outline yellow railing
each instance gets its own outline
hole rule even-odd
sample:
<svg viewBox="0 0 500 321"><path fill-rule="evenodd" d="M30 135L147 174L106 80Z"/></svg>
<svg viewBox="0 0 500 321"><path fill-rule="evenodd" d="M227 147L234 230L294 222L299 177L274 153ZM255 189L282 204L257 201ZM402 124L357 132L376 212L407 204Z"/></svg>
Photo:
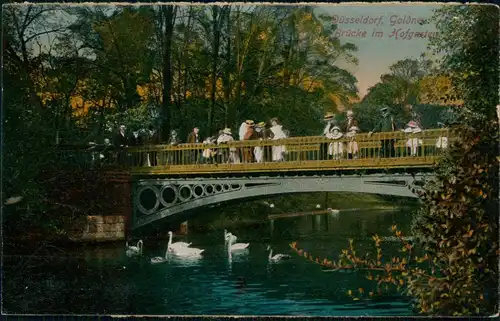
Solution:
<svg viewBox="0 0 500 321"><path fill-rule="evenodd" d="M410 134L402 132L374 133L370 135L366 133L358 134L351 138L346 136L335 140L324 137L296 137L279 140L259 140L235 141L217 145L209 144L153 145L127 148L115 152L116 161L122 165L132 167L132 174L194 174L299 171L400 168L411 167L430 167L438 160L443 150L436 142L446 136L450 145L452 138L448 129L435 129Z"/></svg>

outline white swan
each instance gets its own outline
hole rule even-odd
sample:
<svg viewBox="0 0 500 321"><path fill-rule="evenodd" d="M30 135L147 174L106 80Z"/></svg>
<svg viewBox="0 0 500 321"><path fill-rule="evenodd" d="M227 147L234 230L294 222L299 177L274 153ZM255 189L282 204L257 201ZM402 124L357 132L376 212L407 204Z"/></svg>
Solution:
<svg viewBox="0 0 500 321"><path fill-rule="evenodd" d="M240 250L246 250L249 245L249 243L234 243L236 240L236 235L235 237L232 233L228 233L228 247L231 251Z"/></svg>
<svg viewBox="0 0 500 321"><path fill-rule="evenodd" d="M236 236L229 232L229 234L225 228L224 231L224 237L226 244L229 240L230 235L232 235L234 239L233 242L236 242L237 238L237 236Z"/></svg>
<svg viewBox="0 0 500 321"><path fill-rule="evenodd" d="M278 261L287 259L291 259L291 257L290 255L282 254L275 254L273 257L272 253L273 251L271 247L269 246L267 246L267 250L270 250L269 255L268 257L269 261Z"/></svg>
<svg viewBox="0 0 500 321"><path fill-rule="evenodd" d="M172 252L174 255L187 257L198 256L204 251L204 249L192 248L188 246L183 245L177 246L172 247L172 233L173 232L169 231L170 239L169 237L168 248L167 252L168 251ZM180 243L182 242L177 242ZM189 243L184 243L187 244ZM191 244L190 242L189 245Z"/></svg>
<svg viewBox="0 0 500 321"><path fill-rule="evenodd" d="M136 246L129 246L128 244L128 240L126 243L126 255L129 256L135 255L138 254L142 254L143 245L143 241L141 240L139 240Z"/></svg>
<svg viewBox="0 0 500 321"><path fill-rule="evenodd" d="M193 243L179 242L172 243L173 234L170 230L168 233L169 235L169 239L167 251L171 251L172 252L178 249L186 247L188 247Z"/></svg>
<svg viewBox="0 0 500 321"><path fill-rule="evenodd" d="M165 256L163 257L158 256L156 257L151 258L150 262L152 263L150 264L155 264L162 263L166 262L168 258L168 248L166 252L165 251Z"/></svg>

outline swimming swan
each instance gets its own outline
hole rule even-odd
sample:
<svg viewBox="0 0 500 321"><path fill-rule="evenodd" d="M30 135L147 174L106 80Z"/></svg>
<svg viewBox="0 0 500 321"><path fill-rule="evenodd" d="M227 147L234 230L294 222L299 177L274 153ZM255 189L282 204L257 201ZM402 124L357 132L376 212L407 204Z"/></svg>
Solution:
<svg viewBox="0 0 500 321"><path fill-rule="evenodd" d="M169 236L169 241L167 251L169 251L173 252L178 249L186 247L188 247L193 243L179 242L172 243L173 233L170 231L168 232Z"/></svg>
<svg viewBox="0 0 500 321"><path fill-rule="evenodd" d="M227 237L228 243L228 248L232 251L238 250L242 250L246 249L249 245L249 243L234 243L236 240L236 236L235 236L231 233L226 234L229 236Z"/></svg>
<svg viewBox="0 0 500 321"><path fill-rule="evenodd" d="M142 254L143 245L143 241L141 240L139 240L136 246L129 246L128 244L128 240L126 243L126 252L127 256L130 256L138 254Z"/></svg>
<svg viewBox="0 0 500 321"><path fill-rule="evenodd" d="M169 231L170 239L169 237L168 247L168 251L171 251L174 255L179 256L189 257L192 256L199 256L205 250L203 249L193 248L186 246L180 245L182 246L176 246L172 247L172 232Z"/></svg>
<svg viewBox="0 0 500 321"><path fill-rule="evenodd" d="M162 263L166 262L168 258L168 248L166 252L165 251L165 256L163 257L158 256L156 257L151 258L150 262L152 263L150 264L155 264Z"/></svg>
<svg viewBox="0 0 500 321"><path fill-rule="evenodd" d="M232 241L236 242L237 238L236 236L229 232L229 234L225 228L224 230L224 237L226 244L229 240L229 235L232 235L234 238L234 240Z"/></svg>
<svg viewBox="0 0 500 321"><path fill-rule="evenodd" d="M290 255L282 254L275 254L273 257L272 253L273 251L271 247L269 246L267 246L267 250L270 250L269 255L268 257L269 261L278 261L288 259L292 258L291 257Z"/></svg>

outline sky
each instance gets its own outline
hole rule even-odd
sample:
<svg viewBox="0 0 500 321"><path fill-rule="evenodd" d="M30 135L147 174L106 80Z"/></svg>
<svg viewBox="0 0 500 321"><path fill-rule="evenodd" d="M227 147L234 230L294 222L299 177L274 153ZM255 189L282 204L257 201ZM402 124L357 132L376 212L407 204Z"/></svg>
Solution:
<svg viewBox="0 0 500 321"><path fill-rule="evenodd" d="M381 75L389 71L389 66L400 60L407 58L418 59L422 53L427 52L428 38L426 32L436 32L435 26L426 23L418 24L424 19L431 18L433 11L443 5L437 4L381 4L377 5L365 4L351 4L347 5L324 5L315 7L316 12L332 16L332 24L337 23L340 41L354 43L358 48L358 52L355 54L359 61L358 66L339 61L339 67L346 69L354 74L357 78L360 99L366 94L368 89L379 81ZM407 37L413 32L422 32L424 37ZM49 43L51 37L47 37L41 41ZM373 35L373 29L384 34ZM398 29L397 39L392 33Z"/></svg>
<svg viewBox="0 0 500 321"><path fill-rule="evenodd" d="M340 63L340 67L348 70L357 76L360 99L365 95L368 89L379 81L381 75L388 72L389 66L400 60L407 58L419 58L422 53L427 51L428 38L403 37L408 30L415 32L436 31L435 26L427 24L417 24L418 19L427 19L431 17L434 9L438 9L440 5L393 4L381 5L334 5L318 7L316 11L332 15L332 24L335 16L338 20L338 29L348 30L346 29L366 31L365 37L356 37L356 32L353 37L344 32L340 36L341 41L349 42L355 44L358 48L356 55L360 63L356 66ZM371 37L374 28L384 33L383 37ZM392 36L394 29L400 29L403 35L397 39ZM352 23L342 23L341 17L350 18ZM357 17L361 23L355 23ZM391 24L400 22L400 24L391 25Z"/></svg>

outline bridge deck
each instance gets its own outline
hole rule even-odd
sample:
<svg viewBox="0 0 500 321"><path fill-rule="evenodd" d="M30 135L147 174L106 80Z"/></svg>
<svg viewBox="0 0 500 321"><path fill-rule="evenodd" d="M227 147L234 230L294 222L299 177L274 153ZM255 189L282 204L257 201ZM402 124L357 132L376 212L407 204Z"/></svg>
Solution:
<svg viewBox="0 0 500 321"><path fill-rule="evenodd" d="M131 147L119 150L109 147L95 147L81 151L65 151L65 160L71 162L78 158L93 166L125 166L130 168L132 175L141 176L159 175L166 176L183 175L181 176L196 175L248 174L289 172L347 171L352 170L422 169L432 167L441 156L443 149L436 143L444 137L451 141L450 133L446 128L437 130L426 130L416 134L398 132L367 134L357 134L354 138L344 137L334 140L323 137L297 137L278 140L259 140L237 141L217 145L201 144L159 145L150 145L138 147ZM383 154L383 141L394 141L394 150L392 155L387 151ZM351 159L347 153L357 146L358 152ZM260 152L264 154L261 162L257 162L255 155ZM273 159L279 152L283 150L283 159L279 160ZM235 163L234 158L240 159Z"/></svg>

